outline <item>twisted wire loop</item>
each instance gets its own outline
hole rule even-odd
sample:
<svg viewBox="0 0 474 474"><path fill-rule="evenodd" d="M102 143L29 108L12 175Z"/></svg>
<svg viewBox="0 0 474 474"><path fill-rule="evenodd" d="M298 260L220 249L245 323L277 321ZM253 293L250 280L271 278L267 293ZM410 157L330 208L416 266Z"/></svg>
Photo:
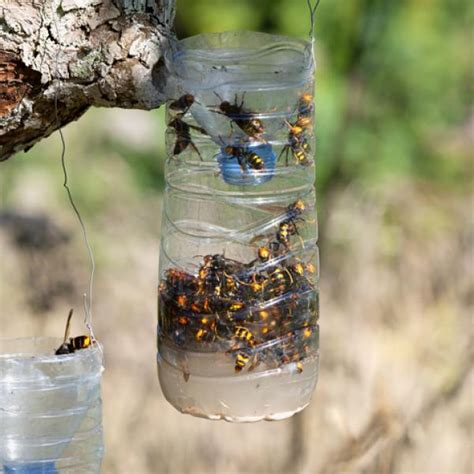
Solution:
<svg viewBox="0 0 474 474"><path fill-rule="evenodd" d="M219 64L215 64L215 51L178 49L171 67L180 78L175 98L168 103L167 112L168 129L166 138L168 157L166 167L167 189L165 195L161 244L159 300L159 355L172 365L182 366L180 351L226 354L228 363L225 369L218 364L209 368L197 366L186 369L195 374L222 370L221 375L237 372L256 373L289 367L302 373L305 360L317 358L318 349L319 281L319 265L314 188L314 147L313 64L311 44L286 41L280 38L268 44L268 37L256 35L266 46L252 51L240 44L238 49L219 52ZM213 37L208 43L222 41L228 45L234 41L232 33L224 39Z"/></svg>
<svg viewBox="0 0 474 474"><path fill-rule="evenodd" d="M89 350L63 356L59 358L51 354L51 350L59 341L55 338L26 338L7 341L0 357L0 399L2 403L0 414L2 441L0 448L0 457L7 472L44 472L53 473L66 471L98 473L103 455L100 386L102 367L102 354L96 345Z"/></svg>
<svg viewBox="0 0 474 474"><path fill-rule="evenodd" d="M310 29L308 35L311 41L314 41L314 34L315 18L315 14L318 7L320 3L320 0L316 0L313 6L311 0L307 0L307 4L310 14Z"/></svg>

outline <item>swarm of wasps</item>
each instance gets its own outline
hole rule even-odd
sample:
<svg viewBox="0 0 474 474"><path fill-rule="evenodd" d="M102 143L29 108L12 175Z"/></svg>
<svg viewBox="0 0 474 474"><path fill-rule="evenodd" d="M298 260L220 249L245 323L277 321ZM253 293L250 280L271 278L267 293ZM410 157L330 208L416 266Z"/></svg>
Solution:
<svg viewBox="0 0 474 474"><path fill-rule="evenodd" d="M217 105L210 107L211 111L225 116L230 120L231 130L235 126L244 133L246 138L235 143L227 143L223 138L219 137L220 144L225 155L235 159L244 173L248 171L265 171L265 159L254 150L254 143L268 143L264 137L265 129L262 119L254 112L245 106L245 91L239 101L237 93L233 102L223 99L215 91L215 95L221 102ZM293 123L285 119L284 124L289 129L287 141L278 158L285 156L285 162L288 167L291 156L296 164L303 166L310 166L313 162L309 157L311 153L310 140L308 134L313 128L313 97L311 93L306 92L301 94L296 107L296 119ZM175 132L175 140L173 148L173 156L177 156L190 147L203 161L201 153L192 139L191 132L193 130L207 136L207 132L204 128L187 123L184 119L187 113L196 102L195 97L191 94L185 94L170 103L168 107L172 114L168 124Z"/></svg>
<svg viewBox="0 0 474 474"><path fill-rule="evenodd" d="M297 234L305 207L303 200L299 199L286 209L280 220L274 235L267 245L258 247L256 258L247 264L228 258L221 254L205 255L196 276L173 267L167 270L159 286L159 322L160 338L186 350L217 352L225 352L233 358L235 372L251 371L262 363L271 369L294 362L299 373L303 370L302 361L317 349L318 290L314 282L316 269L312 263L303 261L287 253L291 250L291 238Z"/></svg>

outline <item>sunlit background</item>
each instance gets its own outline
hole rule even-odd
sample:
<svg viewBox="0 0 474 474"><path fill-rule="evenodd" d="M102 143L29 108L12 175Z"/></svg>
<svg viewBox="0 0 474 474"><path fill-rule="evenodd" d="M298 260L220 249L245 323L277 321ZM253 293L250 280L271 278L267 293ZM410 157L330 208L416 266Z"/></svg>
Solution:
<svg viewBox="0 0 474 474"><path fill-rule="evenodd" d="M103 473L374 473L471 473L473 469L472 333L473 279L473 166L474 112L472 104L474 3L461 0L322 0L316 16L317 53L317 181L321 258L321 370L319 384L310 407L289 421L240 426L182 416L166 403L157 384L155 361L156 291L164 154L164 111L90 110L80 121L64 128L71 189L89 230L97 264L94 298L94 327L107 355L103 389L106 454ZM62 186L59 138L57 134L0 165L1 204L0 219L0 328L2 336L62 335L68 309L73 306L79 315L90 269L79 229ZM305 0L179 0L176 27L178 37L230 29L250 29L304 37L309 29L309 16ZM73 331L82 334L81 318L77 316Z"/></svg>

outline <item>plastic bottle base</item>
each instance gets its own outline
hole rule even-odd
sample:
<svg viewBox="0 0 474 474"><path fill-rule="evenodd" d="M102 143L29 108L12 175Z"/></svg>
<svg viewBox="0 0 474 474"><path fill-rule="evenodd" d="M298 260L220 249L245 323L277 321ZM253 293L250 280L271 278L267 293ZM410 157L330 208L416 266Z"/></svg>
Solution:
<svg viewBox="0 0 474 474"><path fill-rule="evenodd" d="M215 421L223 420L228 422L241 423L249 423L263 421L280 421L289 418L303 410L309 405L309 402L305 405L295 410L275 414L266 416L232 416L220 414L211 415L200 412L192 407L182 409L174 404L167 398L168 401L179 411L184 414L188 414L196 417L203 418Z"/></svg>
<svg viewBox="0 0 474 474"><path fill-rule="evenodd" d="M159 358L158 376L165 397L169 403L182 413L212 420L223 420L231 422L239 422L276 421L288 418L301 411L309 405L317 380L319 356L304 360L302 373L298 371L295 364L289 364L277 369L219 377L202 376L190 374L184 378L182 370L172 365L165 358ZM187 360L192 362L193 353L186 353Z"/></svg>

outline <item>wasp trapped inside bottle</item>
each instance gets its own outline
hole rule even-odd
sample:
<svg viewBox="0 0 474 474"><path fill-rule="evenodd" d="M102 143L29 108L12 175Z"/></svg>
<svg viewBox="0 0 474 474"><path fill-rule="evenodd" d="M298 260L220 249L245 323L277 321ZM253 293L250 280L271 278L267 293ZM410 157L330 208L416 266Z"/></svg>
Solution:
<svg viewBox="0 0 474 474"><path fill-rule="evenodd" d="M311 43L283 37L251 32L229 32L201 35L181 41L170 55L169 67L175 79L175 96L167 105L167 149L166 178L159 272L158 362L161 387L168 401L182 412L211 419L238 421L278 420L291 416L308 405L316 384L318 369L319 266L314 187L314 162L313 57Z"/></svg>

